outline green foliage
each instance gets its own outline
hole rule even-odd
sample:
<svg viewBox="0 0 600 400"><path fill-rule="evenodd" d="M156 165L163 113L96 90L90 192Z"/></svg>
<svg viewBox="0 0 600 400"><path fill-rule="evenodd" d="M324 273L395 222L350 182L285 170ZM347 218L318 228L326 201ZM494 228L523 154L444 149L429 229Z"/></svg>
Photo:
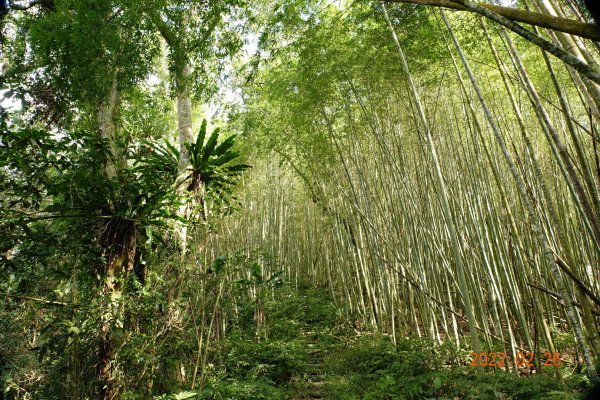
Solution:
<svg viewBox="0 0 600 400"><path fill-rule="evenodd" d="M332 303L332 299L324 289L314 288L302 288L298 290L288 285L284 285L276 290L274 296L266 304L266 312L269 317L269 337L274 339L293 338L300 338L303 328L310 326L311 332L318 337L323 344L328 344L338 342L338 338L347 335L349 326L345 320L345 316L341 315L341 310Z"/></svg>
<svg viewBox="0 0 600 400"><path fill-rule="evenodd" d="M66 132L55 134L33 129L21 129L1 138L0 173L2 177L3 201L6 206L1 209L1 231L2 256L0 260L0 291L17 298L6 303L6 316L12 315L20 296L35 298L25 309L31 312L31 328L22 327L25 331L35 333L32 354L39 356L37 366L12 361L3 372L6 381L19 382L27 368L35 372L37 378L23 387L24 391L37 390L50 397L66 398L66 393L80 394L93 393L97 375L93 366L97 364L98 328L105 306L99 293L102 283L107 254L122 251L123 241L112 240L120 235L131 235L137 243L137 253L131 261L137 270L145 268L145 259L151 250L148 245L152 240L152 231L163 233L169 229L168 220L178 219L175 212L179 203L169 180L151 163L138 164L135 168L123 168L117 177L110 179L103 174L104 166L109 160L107 145L94 135ZM115 328L115 339L122 344L123 359L128 361L132 371L139 365L155 364L157 357L138 361L130 346L141 346L144 335L134 334L141 321L148 327L162 316L157 310L161 303L160 296L142 291L137 277L130 274L127 282L120 282L126 287L125 300L135 305L129 310L123 326ZM14 348L25 347L22 343Z"/></svg>
<svg viewBox="0 0 600 400"><path fill-rule="evenodd" d="M148 16L152 22L154 30L160 32L168 46L168 60L169 68L179 90L192 94L198 99L205 100L218 91L217 83L224 69L226 61L240 50L243 44L240 37L241 27L233 22L243 10L244 0L212 0L200 3L192 0L178 0L172 1L156 0L149 5L144 1L134 2L131 8L144 15ZM184 79L179 75L182 66L186 64L192 66L191 75L188 79Z"/></svg>
<svg viewBox="0 0 600 400"><path fill-rule="evenodd" d="M379 5L374 2L359 2L349 7L316 2L292 1L271 5L263 11L270 22L261 37L261 44L270 56L268 64L254 63L262 67L251 72L252 80L245 87L247 109L243 115L244 127L249 136L253 137L258 145L280 154L309 187L313 201L325 201L318 188L322 185L329 188L338 185L333 177L340 166L339 146L346 139L353 143L372 132L373 122L357 125L353 120L366 113L371 104L388 101L386 96L402 87L403 82L396 51ZM403 27L398 33L411 61L426 80L437 86L440 82L435 72L444 67L437 62L446 51L438 33L439 28L434 16L426 7L394 7L391 18Z"/></svg>
<svg viewBox="0 0 600 400"><path fill-rule="evenodd" d="M92 262L94 243L91 229L100 201L98 192L106 191L106 184L98 167L106 158L102 143L96 139L84 134L53 135L41 130L24 129L14 131L2 138L0 160L4 206L1 211L2 234L0 240L4 252L11 251L16 252L14 257L0 259L0 274L14 273L16 279L2 279L7 285L12 282L11 289L28 281L45 281L42 276L69 275L63 268L70 256L77 255L83 263ZM71 235L82 240L74 242ZM82 241L87 245L81 248Z"/></svg>
<svg viewBox="0 0 600 400"><path fill-rule="evenodd" d="M26 388L35 387L39 384L40 372L39 368L30 368L36 365L37 358L34 352L29 351L29 344L23 334L24 331L28 329L28 323L31 319L32 315L21 307L14 305L11 307L4 307L0 308L0 332L2 332L2 340L0 340L0 390L7 394L12 394L17 393L22 388Z"/></svg>
<svg viewBox="0 0 600 400"><path fill-rule="evenodd" d="M107 144L93 136L77 133L66 133L56 135L34 130L21 130L13 132L1 143L4 150L1 162L6 175L3 181L4 199L7 205L2 211L6 235L1 236L4 251L14 248L24 238L28 239L19 250L20 255L25 256L27 246L34 246L31 251L38 251L39 242L67 239L60 231L72 232L83 240L77 246L84 244L86 249L92 250L96 244L95 232L110 219L133 222L142 237L147 234L146 227L166 227L167 221L178 218L174 211L179 204L179 200L172 190L172 181L166 180L159 165L147 162L134 168L123 168L118 177L110 179L103 175L103 165L109 162ZM30 254L41 260L51 251L66 243L57 243L45 251ZM44 238L35 231L57 230L57 235Z"/></svg>
<svg viewBox="0 0 600 400"><path fill-rule="evenodd" d="M164 133L171 132L176 132L176 125L177 117L170 97L167 88L157 82L151 82L131 89L131 90L121 94L119 108L119 121L124 125L125 129L121 132L123 135L122 141L130 146L141 142L148 141L151 143L159 143L168 138ZM157 71L153 75L154 79L158 79L161 75L161 71Z"/></svg>
<svg viewBox="0 0 600 400"><path fill-rule="evenodd" d="M286 284L272 285L273 279L260 280L254 267L254 277L246 281L243 287L260 281L274 296L264 304L269 334L266 339L257 341L254 335L255 326L243 320L251 320L258 303L241 299L239 320L234 323L235 327L226 338L218 342L211 351L211 363L208 372L206 387L201 396L212 399L285 399L299 396L302 388L298 383L305 379L310 361L308 340L304 334L305 330L318 331L335 318L336 313L331 309L331 299L321 290L315 289L297 290ZM313 318L317 315L325 317L324 321L318 321ZM311 307L316 307L314 314L306 310ZM329 317L325 315L328 311L333 311Z"/></svg>
<svg viewBox="0 0 600 400"><path fill-rule="evenodd" d="M106 96L114 78L119 82L119 88L128 88L145 78L159 49L157 38L147 33L148 21L127 1L108 1L98 2L90 0L68 1L56 0L52 9L31 17L32 21L25 20L29 31L29 38L33 52L35 66L40 68L40 73L36 78L37 84L46 86L48 91L60 100L95 105ZM38 95L38 101L45 100Z"/></svg>
<svg viewBox="0 0 600 400"><path fill-rule="evenodd" d="M155 397L154 399L159 400L182 400L194 398L198 395L197 394L196 392L183 391L181 392L168 395L164 395Z"/></svg>
<svg viewBox="0 0 600 400"><path fill-rule="evenodd" d="M206 388L202 393L202 398L214 400L220 400L231 399L239 400L262 399L283 399L289 398L286 391L272 385L270 382L263 379L245 381L237 378L216 377L207 382Z"/></svg>
<svg viewBox="0 0 600 400"><path fill-rule="evenodd" d="M210 199L217 203L230 204L230 197L237 178L252 166L236 162L241 156L240 151L234 149L237 137L233 135L219 143L219 128L214 130L205 142L207 134L207 121L204 119L195 142L185 144L190 161L190 165L186 170L186 174L177 182L178 186L185 185L186 189L192 197L200 199L201 206L205 207L205 194L210 195ZM180 157L180 151L166 140L163 145L153 143L149 141L143 141L137 152L133 170L147 185L162 182L176 182ZM156 192L158 188L150 188Z"/></svg>
<svg viewBox="0 0 600 400"><path fill-rule="evenodd" d="M332 385L332 391L341 394L340 398L353 399L415 399L432 397L437 393L441 383L446 381L447 373L442 370L438 370L437 365L444 363L444 355L436 351L432 343L417 339L404 339L396 347L388 338L368 335L360 338L344 351L333 356L329 361L333 370L344 377L342 382Z"/></svg>
<svg viewBox="0 0 600 400"><path fill-rule="evenodd" d="M220 344L219 354L224 368L230 376L249 381L264 379L274 385L283 385L289 383L294 376L302 373L303 367L306 362L306 346L301 340L267 340L259 343L254 340L232 339Z"/></svg>
<svg viewBox="0 0 600 400"><path fill-rule="evenodd" d="M218 142L220 128L215 129L205 142L207 134L207 121L203 120L200 130L195 142L185 144L189 155L191 166L191 174L187 178L189 181L188 190L195 193L204 185L206 189L216 193L221 197L226 193L231 193L231 186L235 183L232 179L240 175L244 171L251 167L246 164L233 163L231 162L240 157L240 152L232 149L236 140L236 136L230 136L219 144Z"/></svg>
<svg viewBox="0 0 600 400"><path fill-rule="evenodd" d="M576 399L581 397L573 388L579 386L580 382L573 380L567 383L569 388L564 388L560 381L548 375L541 374L524 377L502 371L496 371L495 373L477 374L470 370L458 370L451 371L448 381L444 382L443 391L448 397L457 396L467 399L496 399L500 398L511 399L529 399L533 400L552 399Z"/></svg>
<svg viewBox="0 0 600 400"><path fill-rule="evenodd" d="M521 399L578 398L574 388L580 387L582 382L575 376L567 379L567 390L559 380L550 375L542 374L523 376L501 370L479 374L471 367L456 367L456 350L450 342L440 346L432 341L416 338L403 338L395 345L385 336L367 335L357 339L347 348L331 355L328 360L329 367L338 375L327 387L329 397L337 399L422 399L436 398L451 399L455 398L468 399Z"/></svg>
<svg viewBox="0 0 600 400"><path fill-rule="evenodd" d="M455 291L442 221L431 201L430 161L421 151L397 59L397 54L378 2L198 0L47 0L31 2L31 11L1 13L0 91L21 100L23 111L7 113L0 108L0 398L100 399L99 339L112 341L114 377L121 399L281 399L305 397L317 358L326 353L326 397L334 399L518 399L571 398L587 381L566 369L528 377L497 371L481 374L462 366L461 348L417 338L404 338L395 344L384 335L358 334L331 297L333 291L367 322L373 316L382 332L404 329L404 324L439 323L430 302L462 312ZM468 90L459 90L436 12L424 7L390 5L390 16L413 70L440 152L458 227L464 234L464 258L473 260L473 277L488 276L479 266L516 271L514 282L499 282L498 291L478 284L481 311L498 304L506 316L494 321L493 332L506 327L522 342L529 327L519 316L520 308L487 293L503 293L526 304L540 299L519 288L533 277L552 290L556 286L546 274L526 223L516 226L497 216L500 201L514 197L514 186L490 179L505 172L492 145L489 163L481 156L488 139L469 142L479 111L467 113ZM184 144L191 165L183 165L180 149L171 142L175 124L173 95L195 96L205 102L217 89L216 81L230 78L229 57L241 51L246 25L260 26L258 52L251 64L237 121L244 125L246 146L273 151L292 168L279 176L283 182L293 171L309 186L309 198L292 184L275 187L278 196L249 193L254 205L266 199L256 219L239 219L256 229L240 230L235 218L192 224L188 253L181 254L169 234L174 226L192 223L180 215L182 209L229 213L233 188L249 165L243 164L237 135L221 139L219 128L209 133L205 119L194 142ZM536 135L535 109L521 107L537 151L524 151L517 135L507 135L535 201L558 252L577 269L597 264L593 246L577 234L582 229L555 168ZM451 17L468 57L483 66L476 72L488 85L485 92L501 112L508 102L500 96L498 74L472 15ZM543 98L553 105L555 97L538 54L515 40ZM98 115L115 85L114 143L98 138ZM587 121L570 82L564 89L574 113L556 121L575 121L585 132ZM558 348L576 349L578 340L560 324L549 325ZM530 156L539 157L557 194L549 197L541 189L546 176L529 173ZM297 269L306 280L328 282L329 288L294 287L283 280ZM560 322L562 309L545 306L542 313ZM171 72L170 81L154 86L147 79ZM516 126L510 113L501 113L508 133ZM545 210L558 205L563 224ZM535 275L519 274L530 260ZM408 298L411 315L397 308ZM528 95L514 86L518 103ZM567 149L579 147L576 139L566 140ZM518 81L506 57L508 76ZM107 279L109 266L115 267L114 281ZM369 309L356 311L366 298ZM593 287L593 274L583 274ZM109 325L110 336L98 332ZM493 37L500 50L506 43ZM484 311L477 323L487 323Z"/></svg>

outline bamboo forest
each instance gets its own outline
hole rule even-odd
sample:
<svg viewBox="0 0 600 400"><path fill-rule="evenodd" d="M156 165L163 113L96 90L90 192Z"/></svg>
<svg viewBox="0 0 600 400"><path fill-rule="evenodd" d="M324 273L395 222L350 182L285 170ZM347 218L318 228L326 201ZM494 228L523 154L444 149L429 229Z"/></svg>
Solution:
<svg viewBox="0 0 600 400"><path fill-rule="evenodd" d="M0 400L237 400L600 399L600 1L587 0L0 0Z"/></svg>

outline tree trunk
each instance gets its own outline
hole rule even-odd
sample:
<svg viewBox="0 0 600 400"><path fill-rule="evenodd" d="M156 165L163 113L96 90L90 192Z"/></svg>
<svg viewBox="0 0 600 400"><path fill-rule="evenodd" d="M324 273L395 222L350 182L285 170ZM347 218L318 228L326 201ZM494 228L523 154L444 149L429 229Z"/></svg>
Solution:
<svg viewBox="0 0 600 400"><path fill-rule="evenodd" d="M554 32L555 41L558 41L563 48L570 52L579 59L584 60L592 67L598 69L598 65L596 61L583 44L578 42L574 37L562 32ZM600 114L598 111L600 108L600 87L598 84L583 77L581 90L586 92L585 95L586 99L590 99L594 102L589 105L597 121L600 121ZM557 10L546 0L540 0L538 3L539 8L546 13L553 15L557 15Z"/></svg>
<svg viewBox="0 0 600 400"><path fill-rule="evenodd" d="M180 174L184 173L189 164L189 156L185 144L193 142L192 123L192 109L191 98L189 89L190 69L188 61L186 59L177 69L175 80L176 81L177 101L178 125L178 134L180 150L179 170Z"/></svg>
<svg viewBox="0 0 600 400"><path fill-rule="evenodd" d="M136 225L134 221L114 217L102 224L102 234L100 238L100 242L103 248L106 262L102 275L104 280L101 290L101 314L99 330L99 340L97 373L99 378L101 399L110 400L119 399L119 389L115 377L115 372L117 367L114 352L115 346L113 334L114 328L122 318L123 305L121 300L122 294L122 281L128 272L133 271L136 249ZM117 81L116 76L112 81L106 100L98 107L98 128L100 137L107 142L109 155L104 167L105 176L109 179L118 179L119 171L126 167L126 161L122 152L118 147L116 141L117 130L115 121L118 98Z"/></svg>
<svg viewBox="0 0 600 400"><path fill-rule="evenodd" d="M116 178L118 169L118 161L121 158L116 143L116 130L115 117L118 94L117 87L117 80L115 75L112 81L107 97L99 106L97 115L99 136L108 143L109 157L104 167L105 174L107 178L112 179Z"/></svg>
<svg viewBox="0 0 600 400"><path fill-rule="evenodd" d="M587 23L562 17L529 11L521 9L490 4L482 3L475 3L481 6L515 22L519 22L563 32L597 41L600 41L600 31L595 24ZM464 11L471 11L467 8L456 1L442 0L384 0L387 2L398 2L435 6Z"/></svg>
<svg viewBox="0 0 600 400"><path fill-rule="evenodd" d="M176 75L175 79L176 83L177 99L178 127L178 135L180 150L180 154L178 172L178 181L184 178L190 162L186 144L193 142L192 125L192 109L191 98L189 89L190 69L188 60L186 58L181 65L176 66ZM187 227L183 224L178 231L178 237L182 258L185 254L187 245ZM188 219L189 207L185 204L180 206L178 214L182 217ZM185 185L183 185L181 190L185 190Z"/></svg>
<svg viewBox="0 0 600 400"><path fill-rule="evenodd" d="M504 26L545 51L555 56L577 71L583 76L600 85L600 72L572 54L557 46L545 39L519 25L512 20L491 9L474 2L467 0L453 0L452 3L455 3L467 10L479 14ZM400 2L410 3L413 1L407 0L397 0Z"/></svg>

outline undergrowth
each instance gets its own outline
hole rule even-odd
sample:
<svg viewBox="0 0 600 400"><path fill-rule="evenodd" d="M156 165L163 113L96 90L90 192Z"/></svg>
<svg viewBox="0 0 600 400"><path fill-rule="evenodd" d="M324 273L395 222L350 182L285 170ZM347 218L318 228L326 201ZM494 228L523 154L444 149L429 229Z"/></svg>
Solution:
<svg viewBox="0 0 600 400"><path fill-rule="evenodd" d="M277 289L271 300L266 303L268 338L259 341L254 338L251 324L245 323L214 345L203 389L199 398L206 399L309 399L304 382L307 376L309 342L307 332L328 352L322 368L327 371L323 395L327 399L351 400L474 399L582 399L581 392L588 383L584 375L573 373L566 367L539 374L524 376L498 369L477 373L474 368L466 366L468 351L447 341L440 345L431 340L413 337L400 338L395 345L389 337L377 334L357 333L333 304L325 290L305 288L298 290L286 286Z"/></svg>

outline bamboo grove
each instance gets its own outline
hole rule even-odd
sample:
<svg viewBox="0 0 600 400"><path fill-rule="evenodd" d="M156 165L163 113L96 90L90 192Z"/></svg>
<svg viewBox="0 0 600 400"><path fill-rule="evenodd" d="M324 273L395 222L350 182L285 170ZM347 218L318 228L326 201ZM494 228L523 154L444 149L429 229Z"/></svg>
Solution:
<svg viewBox="0 0 600 400"><path fill-rule="evenodd" d="M466 341L470 349L502 347L510 355L524 349L556 349L567 336L576 338L579 360L595 374L592 358L598 353L597 309L598 305L598 161L596 141L597 107L592 94L597 86L503 28L477 16L455 15L433 8L416 10L384 4L364 11L374 26L363 28L380 40L386 26L389 44L374 50L366 40L344 55L360 65L349 65L339 49L347 43L334 43L319 55L309 54L315 44L308 39L292 49L293 64L304 77L280 75L283 64L268 72L248 106L262 125L273 153L260 169L253 172L244 191L247 209L224 223L227 231L236 233L231 249L247 248L251 253L266 255L275 269L283 267L287 276L294 281L308 279L316 285L326 285L359 324L400 338L410 332L440 340ZM421 50L436 54L438 66L434 71L402 54L402 42L394 32L410 22L411 13L418 13L435 32L420 44ZM598 53L592 43L559 33L537 32L587 60L595 62ZM316 35L352 35L357 21L341 16L338 9L315 27ZM455 30L472 26L472 36L459 35ZM544 11L563 6L542 2ZM271 99L261 93L266 87L276 93ZM327 78L330 88L319 87ZM303 95L310 99L292 100Z"/></svg>

